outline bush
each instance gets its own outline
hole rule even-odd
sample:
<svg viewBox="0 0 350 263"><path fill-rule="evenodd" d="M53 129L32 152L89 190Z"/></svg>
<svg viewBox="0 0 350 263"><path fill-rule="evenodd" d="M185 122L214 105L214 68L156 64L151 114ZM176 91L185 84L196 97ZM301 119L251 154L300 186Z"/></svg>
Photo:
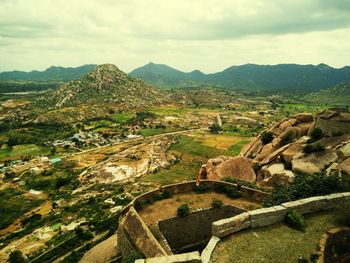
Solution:
<svg viewBox="0 0 350 263"><path fill-rule="evenodd" d="M267 144L271 142L273 139L273 133L269 131L262 134L262 136L261 141L262 139L263 144Z"/></svg>
<svg viewBox="0 0 350 263"><path fill-rule="evenodd" d="M324 151L324 147L318 143L314 145L312 144L308 144L303 148L303 152L307 154L314 153L312 152L317 152Z"/></svg>
<svg viewBox="0 0 350 263"><path fill-rule="evenodd" d="M237 198L241 197L241 193L240 192L237 188L238 187L230 186L226 186L225 189L225 193L228 197L233 198Z"/></svg>
<svg viewBox="0 0 350 263"><path fill-rule="evenodd" d="M284 145L285 145L292 142L294 138L294 133L291 131L288 132L282 136L281 140L281 144Z"/></svg>
<svg viewBox="0 0 350 263"><path fill-rule="evenodd" d="M142 256L136 252L131 252L133 253L130 253L124 256L123 257L121 262L124 263L134 263L135 261L136 260L142 258Z"/></svg>
<svg viewBox="0 0 350 263"><path fill-rule="evenodd" d="M323 134L322 130L318 128L314 128L310 134L311 139L313 142L318 140L322 138L323 136Z"/></svg>
<svg viewBox="0 0 350 263"><path fill-rule="evenodd" d="M285 223L291 227L291 228L299 230L304 232L306 227L304 219L300 213L294 210L293 211L287 214L285 218Z"/></svg>
<svg viewBox="0 0 350 263"><path fill-rule="evenodd" d="M206 192L210 189L209 188L208 186L203 184L198 184L200 185L196 185L193 187L193 191L199 194Z"/></svg>
<svg viewBox="0 0 350 263"><path fill-rule="evenodd" d="M219 208L223 206L223 202L221 200L217 199L214 198L211 204L211 207L214 208Z"/></svg>
<svg viewBox="0 0 350 263"><path fill-rule="evenodd" d="M15 250L11 252L9 256L9 262L12 263L23 263L27 262L26 258L25 258L20 250Z"/></svg>
<svg viewBox="0 0 350 263"><path fill-rule="evenodd" d="M183 204L179 206L177 210L177 215L181 217L187 216L190 212L190 210L187 204Z"/></svg>
<svg viewBox="0 0 350 263"><path fill-rule="evenodd" d="M270 196L266 197L262 203L264 207L267 207L281 204L281 203L300 199L314 196L323 195L339 192L346 190L343 183L338 176L334 175L328 176L324 174L304 175L297 174L295 177L293 182L287 187L283 187L281 186L275 187Z"/></svg>
<svg viewBox="0 0 350 263"><path fill-rule="evenodd" d="M213 123L209 128L210 132L216 134L217 134L222 130L220 126L216 123Z"/></svg>

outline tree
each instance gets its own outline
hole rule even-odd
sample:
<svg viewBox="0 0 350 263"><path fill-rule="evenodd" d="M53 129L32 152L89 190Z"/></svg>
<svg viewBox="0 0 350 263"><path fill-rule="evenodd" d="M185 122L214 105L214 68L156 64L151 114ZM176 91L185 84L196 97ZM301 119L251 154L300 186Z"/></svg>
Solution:
<svg viewBox="0 0 350 263"><path fill-rule="evenodd" d="M262 136L261 141L262 139L263 144L267 144L270 143L273 139L273 133L270 131L263 133Z"/></svg>
<svg viewBox="0 0 350 263"><path fill-rule="evenodd" d="M9 256L9 262L12 263L23 263L27 262L26 258L25 258L20 250L15 250L11 252Z"/></svg>
<svg viewBox="0 0 350 263"><path fill-rule="evenodd" d="M209 128L210 132L213 133L217 134L222 130L220 126L216 123L213 123Z"/></svg>

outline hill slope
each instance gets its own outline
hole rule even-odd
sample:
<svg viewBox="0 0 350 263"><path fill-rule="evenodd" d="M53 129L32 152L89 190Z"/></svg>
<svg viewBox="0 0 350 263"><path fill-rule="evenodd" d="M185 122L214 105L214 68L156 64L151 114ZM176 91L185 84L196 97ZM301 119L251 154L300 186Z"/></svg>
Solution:
<svg viewBox="0 0 350 263"><path fill-rule="evenodd" d="M319 103L338 106L349 106L350 104L350 84L348 83L346 84L340 84L335 86L335 87L324 89L320 91L316 92L313 92L305 96L305 100L311 102L315 103Z"/></svg>
<svg viewBox="0 0 350 263"><path fill-rule="evenodd" d="M135 77L142 79L155 86L160 87L181 87L198 86L205 83L205 74L197 70L187 73L180 71L163 64L155 64L151 62L143 66L136 69L129 73L130 76Z"/></svg>
<svg viewBox="0 0 350 263"><path fill-rule="evenodd" d="M44 82L64 82L78 79L88 73L97 66L93 64L89 64L74 68L72 67L60 67L52 66L44 71L39 71L35 70L30 72L18 71L14 71L4 72L0 73L0 81L32 81L39 82L37 81Z"/></svg>
<svg viewBox="0 0 350 263"><path fill-rule="evenodd" d="M55 91L51 92L51 96L45 95L45 98L51 97L49 103L59 107L66 106L78 106L84 104L112 103L119 107L127 107L129 108L138 107L155 104L163 101L165 97L159 91L139 80L129 77L123 72L118 69L115 65L107 64L98 66L88 74L79 80L72 81L61 86Z"/></svg>
<svg viewBox="0 0 350 263"><path fill-rule="evenodd" d="M337 69L324 64L320 64L316 66L312 65L283 64L273 65L263 65L249 64L238 66L233 66L228 68L223 71L211 74L205 74L199 71L195 71L188 73L182 72L165 65L151 63L134 70L129 75L138 77L154 85L162 87L180 87L189 86L212 85L230 88L272 91L296 90L313 91L334 86L340 83L350 82L350 67L345 67Z"/></svg>

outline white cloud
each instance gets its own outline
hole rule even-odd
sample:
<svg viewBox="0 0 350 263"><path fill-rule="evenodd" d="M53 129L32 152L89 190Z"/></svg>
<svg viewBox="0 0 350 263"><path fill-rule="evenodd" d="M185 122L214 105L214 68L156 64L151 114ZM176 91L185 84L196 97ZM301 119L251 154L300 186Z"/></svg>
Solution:
<svg viewBox="0 0 350 263"><path fill-rule="evenodd" d="M16 69L28 70L35 69L43 69L51 65L74 66L89 63L114 63L126 72L150 61L167 64L188 71L198 68L207 72L218 71L234 64L254 63L265 64L287 63L316 64L323 62L338 67L349 64L350 28L350 2L345 0L332 1L320 0L303 1L299 0L287 1L272 0L268 1L222 0L179 0L175 1L157 0L115 0L96 1L92 0L59 0L55 1L35 0L0 0L0 54L1 58L0 71Z"/></svg>

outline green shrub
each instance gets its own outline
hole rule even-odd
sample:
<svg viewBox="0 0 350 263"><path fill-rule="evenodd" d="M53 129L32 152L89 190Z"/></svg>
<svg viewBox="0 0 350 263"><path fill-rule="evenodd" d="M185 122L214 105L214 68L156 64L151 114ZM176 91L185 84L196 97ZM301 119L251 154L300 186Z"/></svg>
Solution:
<svg viewBox="0 0 350 263"><path fill-rule="evenodd" d="M25 258L20 250L15 250L11 252L9 256L9 262L12 263L23 263L27 262L26 258Z"/></svg>
<svg viewBox="0 0 350 263"><path fill-rule="evenodd" d="M271 142L273 139L273 133L270 131L263 133L261 139L263 143L263 144L267 144Z"/></svg>
<svg viewBox="0 0 350 263"><path fill-rule="evenodd" d="M135 261L136 260L142 258L142 256L136 252L131 252L133 253L130 253L124 256L123 257L121 262L124 263L134 263Z"/></svg>
<svg viewBox="0 0 350 263"><path fill-rule="evenodd" d="M284 145L285 145L292 142L294 138L294 133L291 131L288 132L282 136L281 140L281 144Z"/></svg>
<svg viewBox="0 0 350 263"><path fill-rule="evenodd" d="M318 143L316 144L308 144L303 148L303 152L307 154L311 154L310 153L323 151L325 150L323 146Z"/></svg>
<svg viewBox="0 0 350 263"><path fill-rule="evenodd" d="M306 227L304 219L300 213L294 210L292 212L288 213L287 214L285 218L285 223L291 227L291 228L299 230L304 232Z"/></svg>
<svg viewBox="0 0 350 263"><path fill-rule="evenodd" d="M298 259L298 263L309 263L309 260L303 257L299 257Z"/></svg>
<svg viewBox="0 0 350 263"><path fill-rule="evenodd" d="M275 187L271 194L263 200L263 206L266 207L282 204L281 203L300 199L314 196L325 195L338 192L346 191L344 184L338 176L334 175L327 176L326 174L322 174L306 175L296 174L293 182L287 187L283 187L281 186Z"/></svg>
<svg viewBox="0 0 350 263"><path fill-rule="evenodd" d="M221 200L217 199L214 198L211 204L211 207L214 208L219 208L223 206L223 202Z"/></svg>
<svg viewBox="0 0 350 263"><path fill-rule="evenodd" d="M238 187L230 186L226 186L225 189L225 193L228 197L233 198L237 198L241 197L241 193L240 192L237 188Z"/></svg>
<svg viewBox="0 0 350 263"><path fill-rule="evenodd" d="M157 200L161 200L169 198L173 195L172 194L170 191L166 190L162 192L157 195L156 198Z"/></svg>
<svg viewBox="0 0 350 263"><path fill-rule="evenodd" d="M183 204L179 206L177 210L177 215L181 217L187 216L190 212L190 210L187 204Z"/></svg>
<svg viewBox="0 0 350 263"><path fill-rule="evenodd" d="M310 134L311 139L313 142L318 140L322 138L323 136L323 134L322 130L318 128L314 128Z"/></svg>
<svg viewBox="0 0 350 263"><path fill-rule="evenodd" d="M199 194L207 192L209 189L208 185L202 184L198 184L200 185L196 185L193 187L193 191Z"/></svg>
<svg viewBox="0 0 350 263"><path fill-rule="evenodd" d="M210 132L216 134L217 134L222 131L221 127L216 123L213 123L209 128Z"/></svg>

